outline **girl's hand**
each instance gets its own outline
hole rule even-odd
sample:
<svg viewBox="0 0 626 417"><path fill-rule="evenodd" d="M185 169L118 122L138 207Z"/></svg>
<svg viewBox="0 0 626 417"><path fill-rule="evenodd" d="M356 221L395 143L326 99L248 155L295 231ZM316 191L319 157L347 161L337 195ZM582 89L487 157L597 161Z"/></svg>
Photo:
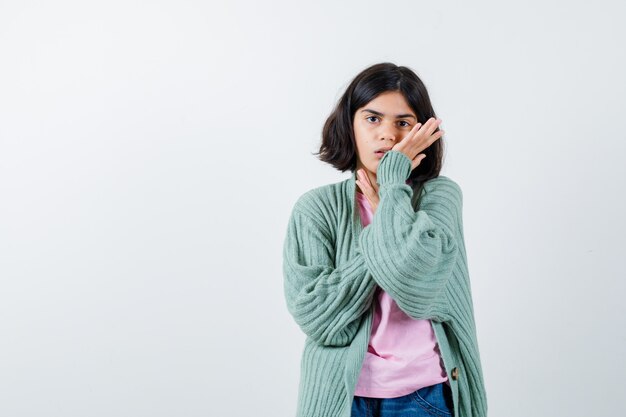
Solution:
<svg viewBox="0 0 626 417"><path fill-rule="evenodd" d="M412 162L411 170L414 170L426 156L422 151L428 147L443 135L444 131L440 130L434 133L433 132L441 124L441 119L436 119L431 117L423 126L419 122L414 126L405 138L393 146L392 150L396 150L402 152L410 158Z"/></svg>
<svg viewBox="0 0 626 417"><path fill-rule="evenodd" d="M363 169L358 169L357 174L359 179L356 180L356 183L369 202L373 213L375 213L377 207L379 202L378 188L373 186L369 178L366 174Z"/></svg>

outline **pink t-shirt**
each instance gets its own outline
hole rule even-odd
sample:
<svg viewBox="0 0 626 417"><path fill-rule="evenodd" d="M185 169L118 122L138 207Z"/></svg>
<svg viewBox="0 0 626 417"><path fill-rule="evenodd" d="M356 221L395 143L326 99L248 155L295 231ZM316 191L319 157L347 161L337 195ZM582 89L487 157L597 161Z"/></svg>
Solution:
<svg viewBox="0 0 626 417"><path fill-rule="evenodd" d="M421 388L443 382L449 383L430 320L415 320L402 311L391 297L382 288L377 287L374 300L374 315L370 340L354 395L375 398L393 398L403 396ZM361 192L356 191L363 228L372 221L373 214L368 200Z"/></svg>

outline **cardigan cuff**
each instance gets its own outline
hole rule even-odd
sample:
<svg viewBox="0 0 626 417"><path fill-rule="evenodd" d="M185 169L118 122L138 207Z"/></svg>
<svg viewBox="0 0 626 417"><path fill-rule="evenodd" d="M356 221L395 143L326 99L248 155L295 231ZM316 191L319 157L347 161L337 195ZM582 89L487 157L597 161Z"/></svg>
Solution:
<svg viewBox="0 0 626 417"><path fill-rule="evenodd" d="M395 150L388 150L380 160L377 168L376 179L377 183L380 185L395 183L400 183L404 184L408 178L411 172L412 161L402 152Z"/></svg>

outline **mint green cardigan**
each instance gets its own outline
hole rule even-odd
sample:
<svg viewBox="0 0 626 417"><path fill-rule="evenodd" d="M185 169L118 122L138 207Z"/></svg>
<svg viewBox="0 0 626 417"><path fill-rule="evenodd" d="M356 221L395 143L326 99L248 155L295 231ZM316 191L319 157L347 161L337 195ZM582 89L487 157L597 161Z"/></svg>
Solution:
<svg viewBox="0 0 626 417"><path fill-rule="evenodd" d="M283 249L284 292L287 309L306 336L300 367L300 378L296 417L350 417L354 392L371 333L374 293L378 285L388 293L405 313L415 319L430 319L452 389L455 417L487 417L487 401L476 334L473 307L462 225L462 193L460 187L452 180L442 175L424 182L418 197L414 187L406 183L411 171L411 161L403 152L389 151L381 158L377 171L380 201L371 223L363 229L356 204L356 172L347 180L315 188L301 195L294 204L288 224Z"/></svg>

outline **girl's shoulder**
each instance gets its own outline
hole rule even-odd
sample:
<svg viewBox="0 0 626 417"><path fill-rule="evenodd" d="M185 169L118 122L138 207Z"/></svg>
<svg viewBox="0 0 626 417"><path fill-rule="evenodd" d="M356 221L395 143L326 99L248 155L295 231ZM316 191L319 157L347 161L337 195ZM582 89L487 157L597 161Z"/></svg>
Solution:
<svg viewBox="0 0 626 417"><path fill-rule="evenodd" d="M428 180L420 184L414 185L414 193L412 199L412 204L415 209L422 206L422 203L430 203L435 202L443 203L451 208L454 206L461 209L462 205L463 197L461 188L457 182L447 176L439 175L439 176Z"/></svg>
<svg viewBox="0 0 626 417"><path fill-rule="evenodd" d="M342 207L346 207L346 204L341 203L344 198L345 190L344 186L347 185L347 180L336 182L315 187L304 192L298 196L293 206L293 211L296 211L312 219L326 222L331 218L336 217L338 210Z"/></svg>
<svg viewBox="0 0 626 417"><path fill-rule="evenodd" d="M440 176L430 179L423 183L423 188L425 192L438 192L449 193L455 195L462 198L462 191L460 185L455 181L449 177L442 175L438 175Z"/></svg>
<svg viewBox="0 0 626 417"><path fill-rule="evenodd" d="M440 175L436 177L428 180L423 184L425 185L434 186L443 184L446 185L456 185L458 188L458 183L451 178L447 176L443 175Z"/></svg>

